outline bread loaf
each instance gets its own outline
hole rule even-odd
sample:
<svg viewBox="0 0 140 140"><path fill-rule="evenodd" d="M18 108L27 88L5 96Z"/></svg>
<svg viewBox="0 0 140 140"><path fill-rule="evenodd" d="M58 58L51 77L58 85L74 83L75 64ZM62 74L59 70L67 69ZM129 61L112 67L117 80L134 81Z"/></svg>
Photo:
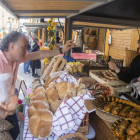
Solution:
<svg viewBox="0 0 140 140"><path fill-rule="evenodd" d="M31 101L30 104L30 106L33 106L37 109L44 109L48 108L49 110L49 104L46 102L39 100L34 100L36 101Z"/></svg>
<svg viewBox="0 0 140 140"><path fill-rule="evenodd" d="M53 102L50 107L50 109L53 113L54 115L56 111L62 102L62 100L58 100L54 102Z"/></svg>
<svg viewBox="0 0 140 140"><path fill-rule="evenodd" d="M40 92L44 92L45 94L45 90L43 86L41 86L37 88L33 93L35 95Z"/></svg>
<svg viewBox="0 0 140 140"><path fill-rule="evenodd" d="M77 94L77 96L79 96L87 93L86 89L81 89Z"/></svg>
<svg viewBox="0 0 140 140"><path fill-rule="evenodd" d="M67 100L73 97L76 97L76 89L74 88L68 88L66 92L66 94L64 100Z"/></svg>
<svg viewBox="0 0 140 140"><path fill-rule="evenodd" d="M55 90L56 86L56 83L55 82L51 82L48 87L49 88L54 88Z"/></svg>
<svg viewBox="0 0 140 140"><path fill-rule="evenodd" d="M32 84L37 83L35 82L40 82L40 79L39 78L35 78L32 82Z"/></svg>
<svg viewBox="0 0 140 140"><path fill-rule="evenodd" d="M30 106L28 110L28 118L30 118L36 110L33 106Z"/></svg>
<svg viewBox="0 0 140 140"><path fill-rule="evenodd" d="M49 104L50 104L55 101L59 99L58 90L56 90L53 88L47 88L46 93L46 95L48 99Z"/></svg>
<svg viewBox="0 0 140 140"><path fill-rule="evenodd" d="M36 101L32 101L30 104L30 106L28 110L28 117L30 118L34 112L38 109L43 109L50 110L49 104L43 101L37 100Z"/></svg>
<svg viewBox="0 0 140 140"><path fill-rule="evenodd" d="M39 109L38 111L37 109L29 119L29 130L31 134L35 137L39 139L45 139L49 137L51 135L52 131L52 126L53 116L52 112L45 109Z"/></svg>
<svg viewBox="0 0 140 140"><path fill-rule="evenodd" d="M59 90L60 86L64 83L69 83L65 81L63 81L59 82L56 86L56 89Z"/></svg>
<svg viewBox="0 0 140 140"><path fill-rule="evenodd" d="M46 102L48 102L47 98L45 94L46 93L40 92L36 94L37 95L32 96L30 100L32 101L39 100Z"/></svg>
<svg viewBox="0 0 140 140"><path fill-rule="evenodd" d="M34 84L36 85L32 86L32 89L36 90L37 88L42 87L42 84L41 83L37 83L39 84Z"/></svg>
<svg viewBox="0 0 140 140"><path fill-rule="evenodd" d="M63 83L60 87L58 91L58 92L60 99L62 99L63 100L66 94L67 89L70 88L70 89L75 87L74 86L72 83Z"/></svg>

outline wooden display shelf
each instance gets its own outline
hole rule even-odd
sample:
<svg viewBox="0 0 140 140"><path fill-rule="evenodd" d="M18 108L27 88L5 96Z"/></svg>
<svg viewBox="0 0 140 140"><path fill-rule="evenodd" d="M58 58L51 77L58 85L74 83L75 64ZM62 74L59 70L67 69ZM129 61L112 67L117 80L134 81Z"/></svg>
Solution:
<svg viewBox="0 0 140 140"><path fill-rule="evenodd" d="M116 140L111 131L111 128L112 124L103 120L99 117L97 116L95 112L93 112L89 114L89 121L91 125L95 131L96 132L96 136L95 139L98 140Z"/></svg>

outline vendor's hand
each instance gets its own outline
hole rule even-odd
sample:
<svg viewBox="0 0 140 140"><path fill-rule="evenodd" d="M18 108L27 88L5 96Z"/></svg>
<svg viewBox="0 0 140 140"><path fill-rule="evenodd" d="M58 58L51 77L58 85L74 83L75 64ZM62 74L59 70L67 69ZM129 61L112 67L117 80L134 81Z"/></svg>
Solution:
<svg viewBox="0 0 140 140"><path fill-rule="evenodd" d="M138 79L139 83L140 81L140 76Z"/></svg>
<svg viewBox="0 0 140 140"><path fill-rule="evenodd" d="M119 73L120 71L120 70L116 65L114 62L109 62L108 64L110 69L113 70L115 70L116 73Z"/></svg>
<svg viewBox="0 0 140 140"><path fill-rule="evenodd" d="M74 45L72 44L72 40L68 40L64 46L63 45L62 51L63 53L68 51L73 48L74 48Z"/></svg>

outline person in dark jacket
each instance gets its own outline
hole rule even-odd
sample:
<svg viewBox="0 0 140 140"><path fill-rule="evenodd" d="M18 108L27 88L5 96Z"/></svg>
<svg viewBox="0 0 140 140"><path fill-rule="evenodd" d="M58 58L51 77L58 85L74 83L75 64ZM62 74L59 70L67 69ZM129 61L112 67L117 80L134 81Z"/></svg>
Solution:
<svg viewBox="0 0 140 140"><path fill-rule="evenodd" d="M30 61L28 61L24 63L24 73L28 74L29 73L30 73L29 69ZM28 43L27 48L29 52L31 48L31 47Z"/></svg>
<svg viewBox="0 0 140 140"><path fill-rule="evenodd" d="M136 78L139 78L140 80L139 76L140 78L140 55L139 55L135 57L130 65L129 69L125 72L119 69L114 62L109 62L108 65L109 63L109 67L111 70L115 70L115 73L116 71L118 78L119 76L119 79L127 83L130 83L130 81ZM138 49L137 49L140 54L140 40L138 40Z"/></svg>
<svg viewBox="0 0 140 140"><path fill-rule="evenodd" d="M30 63L32 70L32 76L37 77L41 77L37 74L36 69L41 69L41 63L39 59L35 60L34 60L30 62ZM33 45L32 50L31 52L35 52L40 50L40 48L38 44L38 39L36 38L35 37L34 42L36 44Z"/></svg>

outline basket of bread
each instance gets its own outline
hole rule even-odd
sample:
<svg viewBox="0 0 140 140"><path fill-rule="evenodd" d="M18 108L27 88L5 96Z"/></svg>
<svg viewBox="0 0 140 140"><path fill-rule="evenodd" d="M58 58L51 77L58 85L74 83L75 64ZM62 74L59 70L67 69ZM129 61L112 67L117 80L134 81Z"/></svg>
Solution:
<svg viewBox="0 0 140 140"><path fill-rule="evenodd" d="M79 132L80 132L84 134L88 134L88 126L89 116L84 106L84 98L91 97L90 92L86 89L85 84L81 84L81 80L78 81L73 77L66 72L62 75L56 78L53 78L49 84L45 87L42 85L40 79L34 79L32 83L32 87L34 90L33 95L30 100L30 106L28 110L28 116L29 120L28 125L30 133L31 134L35 137L39 139L45 139L51 136L55 139L64 135L65 134L69 134L67 133L72 131ZM58 132L58 128L60 122L62 129L64 125L64 131L63 129ZM74 128L70 131L68 127L68 131L65 127L73 126L73 124L74 124ZM68 119L73 119L71 120L72 121L63 119L64 117L65 119L65 112L67 116L69 115ZM70 122L69 126L65 126L65 121L66 121ZM60 117L61 112L62 116ZM59 114L59 118L57 118L58 116ZM76 122L76 124L73 123L74 122ZM73 114L70 113L72 112Z"/></svg>
<svg viewBox="0 0 140 140"><path fill-rule="evenodd" d="M105 120L112 123L117 120L124 118L127 118L134 119L138 117L140 117L140 106L130 101L125 100L120 98L114 97L100 97L94 100L93 101L93 105L96 109L96 114L101 118L104 120Z"/></svg>
<svg viewBox="0 0 140 140"><path fill-rule="evenodd" d="M139 140L140 138L140 118L135 118L137 119L121 119L113 123L112 128L111 130L113 134L116 139L117 140Z"/></svg>

